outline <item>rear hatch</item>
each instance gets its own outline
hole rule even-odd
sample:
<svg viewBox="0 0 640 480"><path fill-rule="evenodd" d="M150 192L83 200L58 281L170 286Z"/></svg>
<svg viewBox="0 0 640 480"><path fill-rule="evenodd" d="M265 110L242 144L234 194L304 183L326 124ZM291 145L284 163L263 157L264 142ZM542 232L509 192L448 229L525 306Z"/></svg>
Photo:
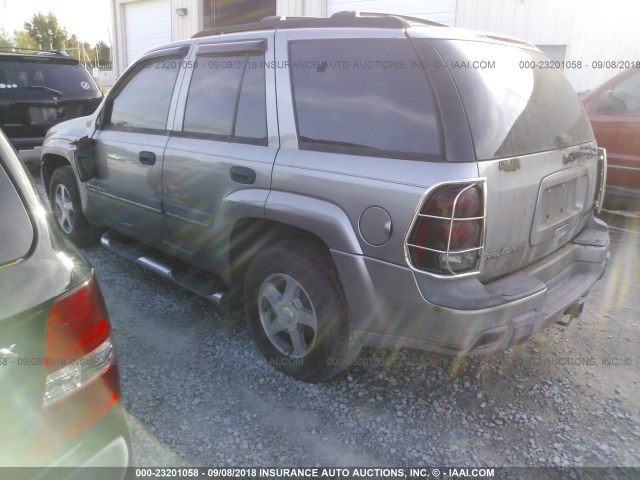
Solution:
<svg viewBox="0 0 640 480"><path fill-rule="evenodd" d="M515 41L495 40L485 37L483 41L461 40L432 40L451 74L460 94L469 122L478 164L479 177L486 177L487 218L484 263L480 272L482 280L488 280L517 271L554 252L571 240L583 229L593 205L596 187L598 161L592 129L585 111L561 70L553 68L547 57L535 48Z"/></svg>
<svg viewBox="0 0 640 480"><path fill-rule="evenodd" d="M3 55L0 59L0 126L17 147L31 147L37 145L50 127L65 120L91 114L97 107L102 99L102 95L86 70L75 59L58 56L36 55Z"/></svg>

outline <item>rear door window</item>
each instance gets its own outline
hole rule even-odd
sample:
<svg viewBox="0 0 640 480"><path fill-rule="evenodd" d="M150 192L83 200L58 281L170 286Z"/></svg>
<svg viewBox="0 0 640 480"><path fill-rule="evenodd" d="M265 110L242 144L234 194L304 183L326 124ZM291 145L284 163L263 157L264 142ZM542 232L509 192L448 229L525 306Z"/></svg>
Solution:
<svg viewBox="0 0 640 480"><path fill-rule="evenodd" d="M200 55L190 84L183 125L183 134L193 136L240 143L263 144L267 142L264 54L237 53L221 55Z"/></svg>
<svg viewBox="0 0 640 480"><path fill-rule="evenodd" d="M423 71L414 67L417 62L411 45L407 39L333 39L325 40L294 41L290 43L290 70L292 79L299 144L300 149L373 156L383 156L413 159L437 159L440 155L440 134L434 98L430 85Z"/></svg>
<svg viewBox="0 0 640 480"><path fill-rule="evenodd" d="M20 259L28 254L34 239L34 233L32 224L29 216L19 195L10 179L0 163L0 225L4 225L0 230L0 268L5 265ZM10 225L10 229L5 227Z"/></svg>
<svg viewBox="0 0 640 480"><path fill-rule="evenodd" d="M518 156L562 148L592 141L594 137L588 117L575 92L560 70L546 67L549 62L544 54L528 48L486 42L455 40L431 40L442 56L452 75L459 91L467 114L478 160L482 160ZM420 39L415 42L419 51L428 40Z"/></svg>

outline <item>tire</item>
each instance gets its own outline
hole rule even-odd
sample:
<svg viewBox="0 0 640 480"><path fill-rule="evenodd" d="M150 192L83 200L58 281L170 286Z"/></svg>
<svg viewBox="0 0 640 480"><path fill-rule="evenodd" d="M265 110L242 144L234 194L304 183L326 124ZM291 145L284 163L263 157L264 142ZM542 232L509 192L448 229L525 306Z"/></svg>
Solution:
<svg viewBox="0 0 640 480"><path fill-rule="evenodd" d="M64 166L56 169L52 174L49 189L49 197L51 204L51 208L55 222L64 235L78 246L87 246L96 242L99 237L100 231L90 225L83 214L79 192L74 173L71 166Z"/></svg>
<svg viewBox="0 0 640 480"><path fill-rule="evenodd" d="M252 261L245 276L244 299L248 327L257 346L269 363L285 374L304 381L316 382L330 379L348 368L361 348L351 338L348 309L336 274L329 258L323 251L310 242L281 241L263 250Z"/></svg>

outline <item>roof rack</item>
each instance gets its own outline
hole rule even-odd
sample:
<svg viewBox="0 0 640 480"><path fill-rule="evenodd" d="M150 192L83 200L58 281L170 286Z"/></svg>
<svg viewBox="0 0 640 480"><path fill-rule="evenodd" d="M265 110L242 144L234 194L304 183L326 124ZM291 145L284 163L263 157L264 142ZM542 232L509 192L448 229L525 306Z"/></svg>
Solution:
<svg viewBox="0 0 640 480"><path fill-rule="evenodd" d="M447 25L437 22L417 17L396 14L376 12L345 11L340 11L333 14L331 18L337 17L366 18L392 17L404 20L407 24L407 28L412 23L416 23L424 25L442 27L448 27Z"/></svg>
<svg viewBox="0 0 640 480"><path fill-rule="evenodd" d="M195 34L192 38L197 38L228 33L262 30L269 30L303 28L343 28L348 27L371 28L407 28L417 23L425 25L442 27L446 25L419 18L401 15L367 12L344 11L338 12L327 18L317 17L300 17L270 16L264 18L259 22L206 29Z"/></svg>
<svg viewBox="0 0 640 480"><path fill-rule="evenodd" d="M65 50L61 49L47 50L37 49L18 47L0 47L0 52L20 54L26 54L48 56L56 56L69 57L69 54Z"/></svg>

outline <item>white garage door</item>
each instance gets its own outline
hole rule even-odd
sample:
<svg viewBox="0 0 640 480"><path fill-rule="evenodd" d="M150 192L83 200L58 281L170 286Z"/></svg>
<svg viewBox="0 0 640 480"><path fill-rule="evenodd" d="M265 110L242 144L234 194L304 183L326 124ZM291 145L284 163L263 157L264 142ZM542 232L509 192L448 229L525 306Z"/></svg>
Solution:
<svg viewBox="0 0 640 480"><path fill-rule="evenodd" d="M327 0L327 15L329 16L338 11L352 11L392 13L417 17L441 23L450 26L454 26L455 20L456 0L405 0L401 2L392 0Z"/></svg>
<svg viewBox="0 0 640 480"><path fill-rule="evenodd" d="M124 4L127 65L131 64L142 53L151 48L160 44L171 42L171 4L170 0L143 0Z"/></svg>

